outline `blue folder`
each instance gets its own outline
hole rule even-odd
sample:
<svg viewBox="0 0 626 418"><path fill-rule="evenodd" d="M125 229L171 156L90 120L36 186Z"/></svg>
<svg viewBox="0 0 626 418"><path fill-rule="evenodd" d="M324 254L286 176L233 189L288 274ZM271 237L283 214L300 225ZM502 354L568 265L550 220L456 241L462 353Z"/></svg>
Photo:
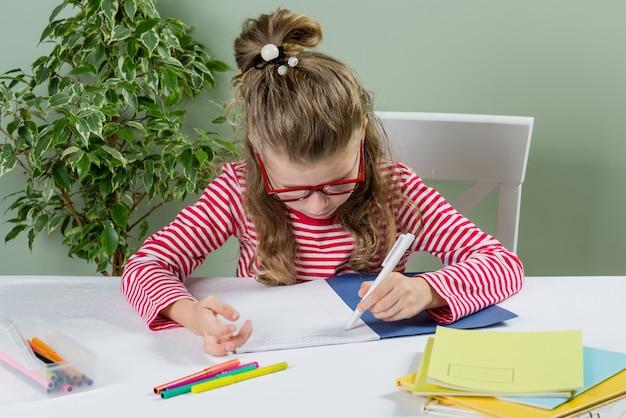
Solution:
<svg viewBox="0 0 626 418"><path fill-rule="evenodd" d="M469 329L487 327L517 317L514 313L496 305L492 305L451 324L442 324L431 318L425 311L409 319L387 322L377 319L367 310L360 318L382 338L407 336L434 333L437 326L444 326L461 329ZM325 280L353 311L361 299L358 295L358 289L363 281L374 280L375 275L346 274L330 278Z"/></svg>

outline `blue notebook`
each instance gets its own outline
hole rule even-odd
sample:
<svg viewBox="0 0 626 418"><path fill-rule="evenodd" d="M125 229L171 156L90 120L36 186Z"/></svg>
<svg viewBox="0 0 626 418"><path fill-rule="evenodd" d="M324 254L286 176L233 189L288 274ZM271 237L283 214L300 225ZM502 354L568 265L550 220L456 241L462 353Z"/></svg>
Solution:
<svg viewBox="0 0 626 418"><path fill-rule="evenodd" d="M461 329L469 329L486 327L517 317L514 313L496 305L493 305L450 324L441 324L430 317L426 312L422 312L412 318L398 321L388 322L377 319L367 310L360 318L382 338L407 336L434 333L437 326L444 326ZM361 299L358 295L358 289L363 281L374 280L375 275L346 274L330 278L325 280L350 308L354 310Z"/></svg>
<svg viewBox="0 0 626 418"><path fill-rule="evenodd" d="M626 353L612 351L583 346L583 388L579 390L574 391L573 396L576 396L598 384L621 371L626 369ZM572 398L544 397L521 397L514 396L501 398L506 400L545 409L554 409Z"/></svg>

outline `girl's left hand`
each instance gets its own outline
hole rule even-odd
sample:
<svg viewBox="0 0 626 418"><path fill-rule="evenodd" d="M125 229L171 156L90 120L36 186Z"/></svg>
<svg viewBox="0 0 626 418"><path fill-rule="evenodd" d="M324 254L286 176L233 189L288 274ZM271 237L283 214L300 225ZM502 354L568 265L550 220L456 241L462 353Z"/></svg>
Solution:
<svg viewBox="0 0 626 418"><path fill-rule="evenodd" d="M369 296L357 305L357 309L362 312L370 310L375 318L385 321L394 321L413 317L425 309L430 309L447 305L445 301L422 277L409 277L397 272L391 272L372 292ZM360 297L364 296L374 281L368 281L362 283L358 293Z"/></svg>

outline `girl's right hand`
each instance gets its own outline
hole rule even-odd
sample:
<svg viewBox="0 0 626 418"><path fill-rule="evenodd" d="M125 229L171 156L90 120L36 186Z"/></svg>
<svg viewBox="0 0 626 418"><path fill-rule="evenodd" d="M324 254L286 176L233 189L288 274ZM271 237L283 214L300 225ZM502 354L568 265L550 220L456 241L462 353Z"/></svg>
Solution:
<svg viewBox="0 0 626 418"><path fill-rule="evenodd" d="M222 324L218 316L222 317L229 321L238 321L239 313L232 307L214 296L209 295L197 301L186 299L178 300L162 310L161 314L180 324L204 338L204 350L207 354L219 356L234 352L236 348L244 344L249 338L252 332L252 325L250 320L246 320L237 333L235 324Z"/></svg>

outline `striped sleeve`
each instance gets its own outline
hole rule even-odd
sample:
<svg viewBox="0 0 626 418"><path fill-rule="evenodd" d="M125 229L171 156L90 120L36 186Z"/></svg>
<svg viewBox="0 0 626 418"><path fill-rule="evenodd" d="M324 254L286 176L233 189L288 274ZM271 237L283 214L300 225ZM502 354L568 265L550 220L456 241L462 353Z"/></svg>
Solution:
<svg viewBox="0 0 626 418"><path fill-rule="evenodd" d="M222 246L230 236L234 234L238 227L238 220L243 219L238 172L230 165L226 165L221 173L204 191L196 203L183 209L170 224L148 238L137 252L130 257L126 264L122 277L122 292L132 306L152 330L181 326L159 315L160 311L175 301L186 298L193 299L183 282L205 259L207 254Z"/></svg>
<svg viewBox="0 0 626 418"><path fill-rule="evenodd" d="M524 276L523 266L519 258L505 247L495 238L484 232L453 208L436 190L425 185L414 172L401 164L396 164L393 170L394 185L416 203L419 210L419 215L407 204L397 206L397 216L402 230L416 234L416 239L410 250L427 252L438 258L445 267L436 271L419 274L449 303L446 307L429 310L429 315L439 322L450 323L503 300L520 290L523 284Z"/></svg>

